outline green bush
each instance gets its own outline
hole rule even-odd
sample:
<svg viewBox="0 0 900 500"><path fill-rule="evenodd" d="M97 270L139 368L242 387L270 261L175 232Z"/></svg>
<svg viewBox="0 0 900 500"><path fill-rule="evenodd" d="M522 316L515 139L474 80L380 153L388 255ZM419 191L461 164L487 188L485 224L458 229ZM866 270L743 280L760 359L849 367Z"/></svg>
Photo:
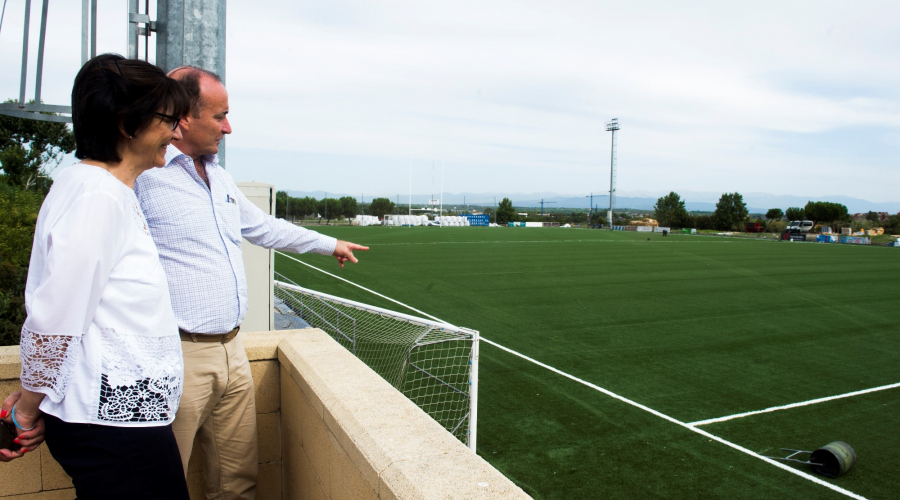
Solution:
<svg viewBox="0 0 900 500"><path fill-rule="evenodd" d="M34 234L36 220L43 200L43 193L33 190L26 191L6 184L4 176L0 176L0 345L18 345L21 327L25 319L24 293Z"/></svg>
<svg viewBox="0 0 900 500"><path fill-rule="evenodd" d="M781 220L774 220L769 222L765 230L770 233L775 233L779 234L785 231L787 226L787 221Z"/></svg>
<svg viewBox="0 0 900 500"><path fill-rule="evenodd" d="M890 216L889 220L884 222L884 227L887 234L895 235L900 234L900 214L896 215Z"/></svg>

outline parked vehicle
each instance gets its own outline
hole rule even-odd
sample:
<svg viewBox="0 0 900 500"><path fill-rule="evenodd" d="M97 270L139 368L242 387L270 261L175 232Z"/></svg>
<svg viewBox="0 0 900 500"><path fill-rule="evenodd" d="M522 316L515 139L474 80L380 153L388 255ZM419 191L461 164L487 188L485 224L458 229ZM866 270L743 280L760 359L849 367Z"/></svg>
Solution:
<svg viewBox="0 0 900 500"><path fill-rule="evenodd" d="M815 225L813 221L807 220L803 220L801 221L791 221L787 228L785 232L795 234L799 233L802 234L809 233Z"/></svg>
<svg viewBox="0 0 900 500"><path fill-rule="evenodd" d="M745 225L745 232L754 233L760 233L765 232L765 225L761 223L757 222L747 222Z"/></svg>

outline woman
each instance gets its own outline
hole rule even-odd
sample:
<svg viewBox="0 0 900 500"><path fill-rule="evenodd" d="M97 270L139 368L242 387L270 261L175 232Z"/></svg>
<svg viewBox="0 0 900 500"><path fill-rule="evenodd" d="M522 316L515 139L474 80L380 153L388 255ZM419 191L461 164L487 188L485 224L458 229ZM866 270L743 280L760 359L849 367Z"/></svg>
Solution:
<svg viewBox="0 0 900 500"><path fill-rule="evenodd" d="M43 204L37 222L25 293L27 316L21 333L22 389L3 401L2 419L17 428L21 451L0 450L0 458L10 461L34 449L45 437L50 452L72 478L78 498L188 498L180 457L171 428L181 393L183 366L179 336L158 254L133 191L134 180L145 170L164 165L166 148L172 140L180 140L179 121L189 110L189 97L179 83L148 63L106 53L91 60L77 74L72 91L72 112L77 158L83 160L60 173Z"/></svg>

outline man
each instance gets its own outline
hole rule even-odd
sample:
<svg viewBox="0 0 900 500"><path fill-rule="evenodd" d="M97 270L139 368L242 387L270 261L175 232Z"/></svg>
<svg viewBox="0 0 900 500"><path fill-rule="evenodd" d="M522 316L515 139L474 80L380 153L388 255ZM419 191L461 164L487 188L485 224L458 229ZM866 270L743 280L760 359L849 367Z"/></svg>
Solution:
<svg viewBox="0 0 900 500"><path fill-rule="evenodd" d="M335 256L342 267L346 261L357 262L352 251L369 249L304 229L267 215L252 204L236 186L230 175L217 164L218 143L232 131L228 119L228 94L218 75L193 67L181 67L169 73L184 84L192 98L192 111L180 124L183 138L167 148L165 167L148 171L138 179L134 187L167 275L172 303L181 333L185 367L184 391L173 427L186 473L195 435L203 450L207 497L211 499L255 498L258 460L254 389L248 360L238 331L247 309L247 288L241 252L241 237L257 245L300 253L309 252Z"/></svg>

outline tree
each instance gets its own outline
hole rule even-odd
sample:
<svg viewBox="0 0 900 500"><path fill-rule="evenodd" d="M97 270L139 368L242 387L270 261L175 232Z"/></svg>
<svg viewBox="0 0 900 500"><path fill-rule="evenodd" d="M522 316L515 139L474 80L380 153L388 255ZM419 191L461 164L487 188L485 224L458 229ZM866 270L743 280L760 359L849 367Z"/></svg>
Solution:
<svg viewBox="0 0 900 500"><path fill-rule="evenodd" d="M718 202L713 217L717 229L722 230L741 230L748 215L748 211L741 194L736 192L732 193L724 193Z"/></svg>
<svg viewBox="0 0 900 500"><path fill-rule="evenodd" d="M395 208L395 204L387 198L374 198L369 207L370 214L380 218L383 218L385 214L392 214Z"/></svg>
<svg viewBox="0 0 900 500"><path fill-rule="evenodd" d="M357 215L359 206L355 198L347 196L339 198L340 206L341 204L340 212L344 217L349 219L354 217Z"/></svg>
<svg viewBox="0 0 900 500"><path fill-rule="evenodd" d="M587 222L588 218L588 214L585 212L572 212L567 216L565 218L566 222L575 223L582 223Z"/></svg>
<svg viewBox="0 0 900 500"><path fill-rule="evenodd" d="M772 208L767 211L765 218L773 221L777 220L781 220L784 216L784 212L779 208Z"/></svg>
<svg viewBox="0 0 900 500"><path fill-rule="evenodd" d="M900 214L889 216L888 220L884 221L882 224L887 234L900 234Z"/></svg>
<svg viewBox="0 0 900 500"><path fill-rule="evenodd" d="M318 204L315 198L306 196L308 197L298 198L292 199L291 208L292 214L295 209L295 201L296 203L296 214L302 216L312 216L316 214Z"/></svg>
<svg viewBox="0 0 900 500"><path fill-rule="evenodd" d="M0 165L9 185L28 189L35 187L46 192L52 183L49 175L60 163L66 153L72 152L75 148L74 136L66 123L42 121L0 115Z"/></svg>
<svg viewBox="0 0 900 500"><path fill-rule="evenodd" d="M688 217L684 202L676 192L670 192L669 194L658 199L654 207L655 216L660 226L667 227L683 227Z"/></svg>
<svg viewBox="0 0 900 500"><path fill-rule="evenodd" d="M866 216L866 220L874 222L880 222L880 219L879 214L873 211L869 211Z"/></svg>
<svg viewBox="0 0 900 500"><path fill-rule="evenodd" d="M716 222L714 216L708 215L697 215L693 221L693 226L698 230L709 230L716 229Z"/></svg>
<svg viewBox="0 0 900 500"><path fill-rule="evenodd" d="M0 176L0 345L18 345L20 332L26 317L24 293L36 221L43 199L43 193L33 190L27 190L7 185L5 176Z"/></svg>
<svg viewBox="0 0 900 500"><path fill-rule="evenodd" d="M330 198L325 198L318 201L317 208L319 215L330 221L331 219L341 215L341 204L338 199Z"/></svg>
<svg viewBox="0 0 900 500"><path fill-rule="evenodd" d="M607 221L605 216L599 211L595 211L591 218L591 223L594 224L607 224Z"/></svg>
<svg viewBox="0 0 900 500"><path fill-rule="evenodd" d="M798 220L802 220L806 218L806 215L804 209L797 207L789 207L785 214L785 218L790 221Z"/></svg>
<svg viewBox="0 0 900 500"><path fill-rule="evenodd" d="M288 205L288 201L289 197L285 191L277 191L275 197L275 216L279 218L286 218L286 209Z"/></svg>
<svg viewBox="0 0 900 500"><path fill-rule="evenodd" d="M819 222L828 222L843 221L849 217L847 207L842 204L822 201L818 202L809 201L804 210L807 219Z"/></svg>
<svg viewBox="0 0 900 500"><path fill-rule="evenodd" d="M496 216L497 224L506 224L511 221L515 221L517 214L509 198L503 198L498 206Z"/></svg>

